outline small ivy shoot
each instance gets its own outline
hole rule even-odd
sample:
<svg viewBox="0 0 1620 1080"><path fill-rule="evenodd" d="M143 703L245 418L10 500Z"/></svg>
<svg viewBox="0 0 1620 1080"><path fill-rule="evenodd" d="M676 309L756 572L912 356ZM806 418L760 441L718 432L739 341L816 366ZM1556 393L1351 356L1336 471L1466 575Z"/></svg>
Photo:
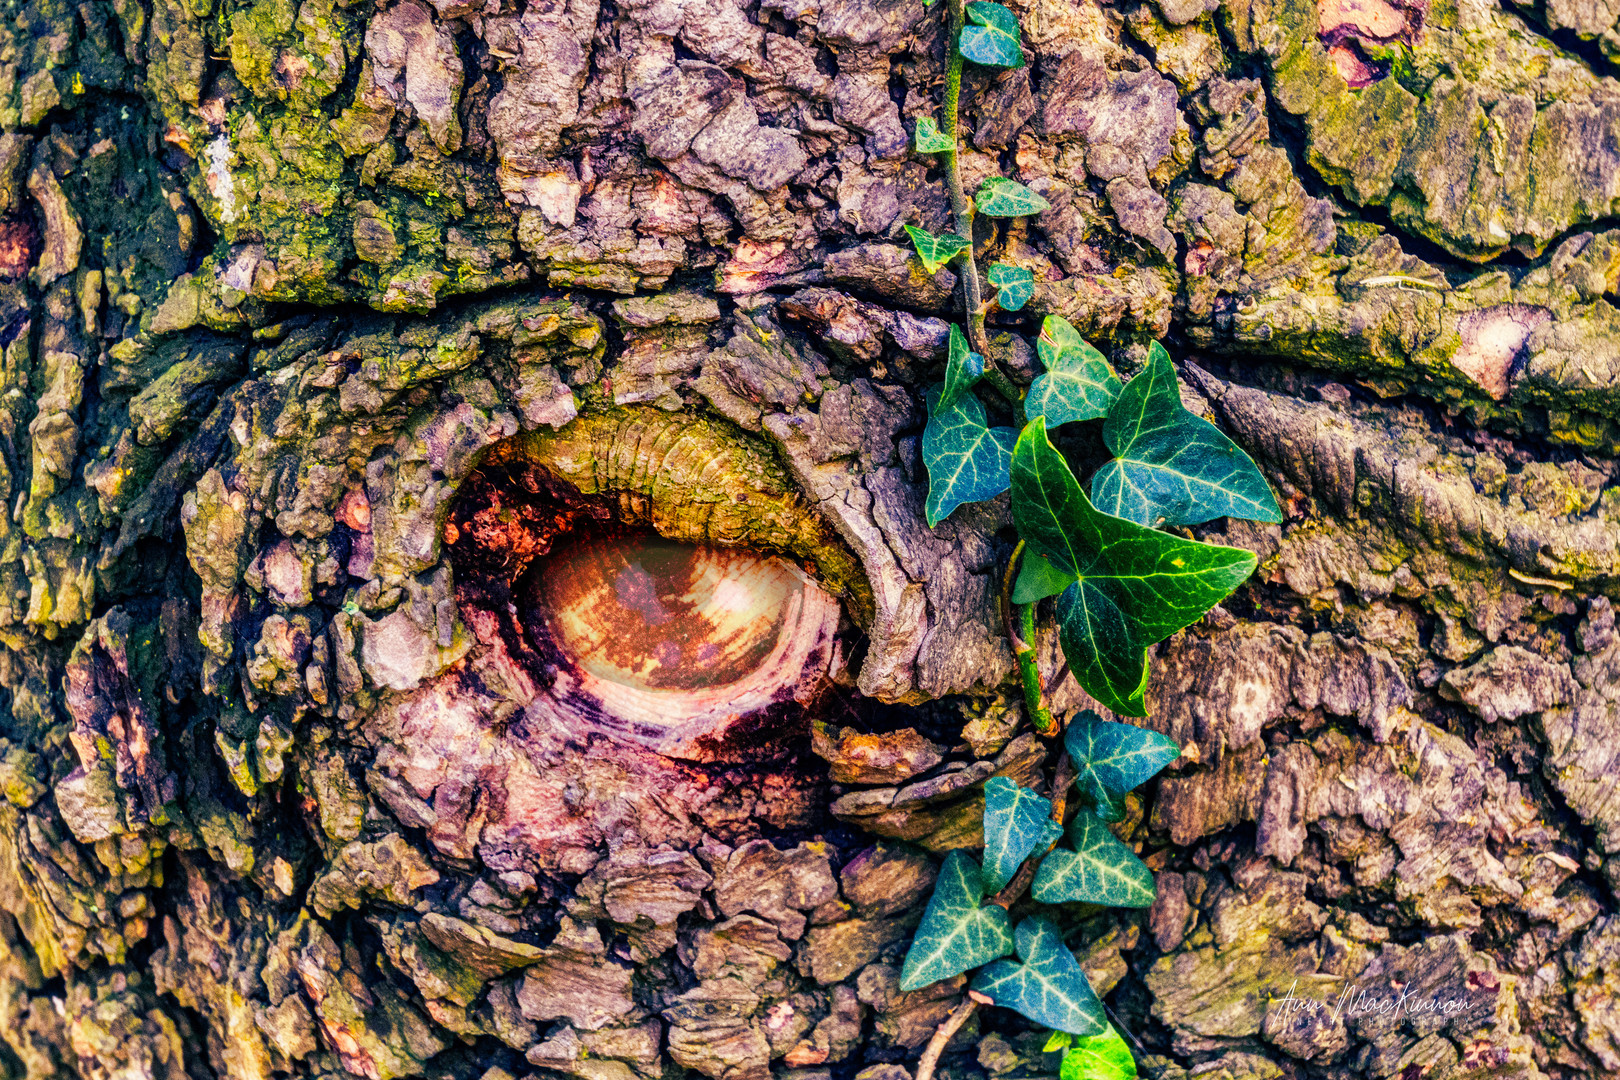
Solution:
<svg viewBox="0 0 1620 1080"><path fill-rule="evenodd" d="M969 349L968 343L959 326L952 324L949 329L948 342L948 358L944 386L932 411L953 408L957 402L984 374L984 359L982 355Z"/></svg>
<svg viewBox="0 0 1620 1080"><path fill-rule="evenodd" d="M1011 313L1021 310L1034 293L1034 275L1029 269L1005 263L998 262L990 264L987 274L988 282L997 289L997 304L1005 311Z"/></svg>
<svg viewBox="0 0 1620 1080"><path fill-rule="evenodd" d="M914 147L917 152L926 154L951 152L955 146L954 139L949 135L940 132L933 117L925 116L917 120L914 133Z"/></svg>
<svg viewBox="0 0 1620 1080"><path fill-rule="evenodd" d="M963 27L958 42L958 49L965 59L984 66L1011 68L1021 67L1024 63L1019 29L1016 18L1006 7L988 0L975 0L966 5L965 16L973 25Z"/></svg>
<svg viewBox="0 0 1620 1080"><path fill-rule="evenodd" d="M1057 597L1060 643L1076 679L1096 700L1124 715L1145 716L1146 648L1198 619L1250 576L1258 561L1251 552L1186 540L1099 512L1091 504L1037 416L1017 439L1011 465L1012 513L1019 535L1063 572L1077 578Z"/></svg>
<svg viewBox="0 0 1620 1080"><path fill-rule="evenodd" d="M918 227L909 224L904 227L929 274L934 274L947 263L969 247L968 241L952 233L936 235Z"/></svg>
<svg viewBox="0 0 1620 1080"><path fill-rule="evenodd" d="M1015 930L1016 948L1020 963L1000 959L983 968L973 979L972 988L1005 1007L1012 1008L1036 1022L1072 1035L1085 1036L1102 1033L1108 1026L1103 1006L1071 951L1064 945L1060 931L1048 920L1037 916L1024 919Z"/></svg>
<svg viewBox="0 0 1620 1080"><path fill-rule="evenodd" d="M1031 888L1031 895L1038 901L1051 904L1081 902L1135 908L1151 906L1156 896L1153 874L1131 849L1113 835L1104 821L1092 812L1081 809L1070 823L1067 834L1074 849L1057 848L1041 862Z"/></svg>
<svg viewBox="0 0 1620 1080"><path fill-rule="evenodd" d="M1019 217L1039 214L1050 208L1050 203L1041 196L1018 182L1001 177L991 177L982 184L975 196L975 205L978 212L993 217Z"/></svg>
<svg viewBox="0 0 1620 1080"><path fill-rule="evenodd" d="M1181 755L1181 747L1173 740L1159 733L1131 724L1103 721L1093 710L1085 709L1072 719L1065 733L1064 744L1077 775L1076 784L1081 797L1106 821L1118 821L1124 818L1124 795L1151 778Z"/></svg>
<svg viewBox="0 0 1620 1080"><path fill-rule="evenodd" d="M1160 344L1152 343L1147 367L1126 385L1103 356L1061 317L1047 316L1035 345L1043 370L1023 395L983 357L985 312L970 239L975 212L995 219L1034 215L1051 208L1042 196L1010 178L991 177L968 199L956 161L956 131L963 61L1005 69L1024 65L1020 30L1012 11L989 0L948 7L955 44L946 70L943 129L932 116L918 117L912 137L917 153L945 155L947 191L958 232L936 235L912 224L904 227L929 275L958 258L964 324L950 326L945 381L928 392L922 456L930 478L925 515L933 527L964 503L991 499L1008 490L1018 545L1004 580L1008 627L1032 717L1042 735L1057 728L1044 703L1034 647L1036 603L1051 598L1067 663L1084 690L1116 713L1144 717L1148 646L1196 620L1245 580L1257 565L1253 553L1176 537L1149 526L1198 523L1226 515L1280 521L1275 499L1252 459L1216 429L1181 406L1175 370ZM1086 903L1145 908L1155 899L1154 874L1107 826L1124 816L1124 795L1180 756L1180 746L1160 734L1084 711L1072 719L1063 740L1081 805L1068 826L1069 846L1056 846L1068 782L1048 799L1002 776L985 783L984 866L962 851L950 851L901 970L900 989L909 992L974 969L975 1001L990 1000L1055 1029L1044 1050L1064 1052L1060 1080L1135 1080L1136 1064L1053 922L1037 914L1012 927L1007 912L1027 882L1036 904ZM1062 424L1100 419L1112 459L1093 475L1088 496L1047 433ZM1034 297L1034 274L1027 268L997 261L986 272L1001 311L1019 312ZM1021 431L991 426L973 386L988 377L1027 422ZM939 1046L977 1005L964 1001L934 1038ZM931 1080L939 1049L930 1048L920 1062L917 1080Z"/></svg>
<svg viewBox="0 0 1620 1080"><path fill-rule="evenodd" d="M931 527L946 519L960 504L993 498L1008 488L1010 481L1009 466L1017 432L1005 427L988 428L983 404L971 393L966 393L947 409L938 407L937 401L930 400L930 416L921 441L922 456L931 481L924 511Z"/></svg>
<svg viewBox="0 0 1620 1080"><path fill-rule="evenodd" d="M1045 416L1047 427L1056 427L1065 423L1105 417L1124 386L1101 353L1084 341L1069 321L1057 316L1047 316L1036 343L1038 356L1046 371L1031 383L1025 403L1026 416Z"/></svg>
<svg viewBox="0 0 1620 1080"><path fill-rule="evenodd" d="M996 905L981 906L985 891L980 867L964 851L950 851L941 869L934 890L903 965L899 983L901 991L912 991L983 965L1014 951L1014 940L1006 910Z"/></svg>
<svg viewBox="0 0 1620 1080"><path fill-rule="evenodd" d="M1052 802L1004 777L993 777L985 785L986 810L984 815L985 855L983 871L987 890L998 891L1010 881L1023 863L1032 853L1043 852L1062 835L1062 824L1052 820Z"/></svg>
<svg viewBox="0 0 1620 1080"><path fill-rule="evenodd" d="M1062 1059L1059 1080L1136 1080L1138 1073L1133 1056L1117 1030L1110 1025L1104 1033L1075 1040Z"/></svg>
<svg viewBox="0 0 1620 1080"><path fill-rule="evenodd" d="M1124 388L1110 408L1103 429L1104 442L1116 456L1099 470L1092 481L1092 499L1100 510L1143 524L1185 525L1199 523L1220 517L1234 517L1273 523L1281 522L1281 513L1269 485L1249 457L1211 423L1183 408L1174 369L1166 352L1155 341L1150 348L1148 365Z"/></svg>

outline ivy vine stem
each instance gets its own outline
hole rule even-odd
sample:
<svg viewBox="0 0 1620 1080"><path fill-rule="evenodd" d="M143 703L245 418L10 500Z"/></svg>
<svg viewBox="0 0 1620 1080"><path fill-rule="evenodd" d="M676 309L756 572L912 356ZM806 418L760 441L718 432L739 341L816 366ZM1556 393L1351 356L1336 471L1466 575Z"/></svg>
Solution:
<svg viewBox="0 0 1620 1080"><path fill-rule="evenodd" d="M1003 577L1001 600L1004 633L1014 653L1019 669L1026 707L1036 731L1045 738L1057 734L1058 724L1050 710L1045 706L1043 688L1035 647L1035 604L1014 605L1011 596L1020 560L1026 545L1021 538L1014 549ZM1014 625L1013 608L1019 608L1021 627Z"/></svg>
<svg viewBox="0 0 1620 1080"><path fill-rule="evenodd" d="M978 1008L980 1002L969 992L936 1031L919 1059L915 1080L932 1080L939 1059L945 1048L957 1032Z"/></svg>
<svg viewBox="0 0 1620 1080"><path fill-rule="evenodd" d="M973 246L973 206L964 189L959 165L958 140L959 101L964 63L958 44L965 21L965 0L948 0L949 37L942 133L950 139L951 147L942 153L947 190L957 234L967 241L967 247L956 257L962 276L962 295L970 346L975 352L986 354L985 315Z"/></svg>

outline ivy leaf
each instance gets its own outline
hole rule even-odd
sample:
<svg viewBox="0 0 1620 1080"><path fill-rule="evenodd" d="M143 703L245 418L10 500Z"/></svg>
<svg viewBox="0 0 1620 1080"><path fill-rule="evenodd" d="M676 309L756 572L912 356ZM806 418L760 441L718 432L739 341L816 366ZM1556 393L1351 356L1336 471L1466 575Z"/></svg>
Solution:
<svg viewBox="0 0 1620 1080"><path fill-rule="evenodd" d="M1001 959L981 970L972 981L971 988L992 998L997 1005L1014 1009L1033 1021L1073 1035L1092 1035L1105 1031L1108 1025L1102 1005L1071 951L1064 944L1059 930L1049 921L1038 916L1025 919L1016 928L1016 945L1021 964Z"/></svg>
<svg viewBox="0 0 1620 1080"><path fill-rule="evenodd" d="M934 118L930 116L919 117L916 123L914 133L914 147L918 153L936 153L949 152L954 149L955 144L953 139L940 131Z"/></svg>
<svg viewBox="0 0 1620 1080"><path fill-rule="evenodd" d="M1106 416L1123 386L1105 357L1083 340L1069 321L1057 316L1047 316L1037 343L1037 352L1046 372L1033 380L1025 400L1026 416L1045 416L1047 427L1055 427L1067 422L1093 419Z"/></svg>
<svg viewBox="0 0 1620 1080"><path fill-rule="evenodd" d="M1000 176L995 176L986 180L975 195L974 202L977 211L990 217L1018 217L1038 214L1050 208L1049 202L1022 184Z"/></svg>
<svg viewBox="0 0 1620 1080"><path fill-rule="evenodd" d="M943 266L969 246L967 240L950 232L936 236L923 229L907 224L905 230L912 240L916 251L930 275L935 274Z"/></svg>
<svg viewBox="0 0 1620 1080"><path fill-rule="evenodd" d="M982 355L970 350L966 339L957 324L950 324L948 360L943 389L934 407L935 411L951 408L982 376L984 371L984 359Z"/></svg>
<svg viewBox="0 0 1620 1080"><path fill-rule="evenodd" d="M1043 1054L1067 1049L1071 1045L1073 1038L1069 1033L1060 1031L1053 1031L1042 1048Z"/></svg>
<svg viewBox="0 0 1620 1080"><path fill-rule="evenodd" d="M1023 558L1012 596L1013 602L1019 604L1033 603L1050 596L1058 595L1077 580L1075 575L1066 573L1056 567L1047 559L1039 554L1027 553Z"/></svg>
<svg viewBox="0 0 1620 1080"><path fill-rule="evenodd" d="M1111 1024L1105 1032L1077 1040L1065 1054L1060 1067L1060 1080L1136 1080L1138 1073L1134 1059L1128 1047L1116 1029Z"/></svg>
<svg viewBox="0 0 1620 1080"><path fill-rule="evenodd" d="M975 0L966 5L965 14L973 25L964 26L958 40L958 49L964 58L985 66L1015 68L1023 66L1024 60L1020 44L1020 33L1016 17L1006 7L988 0Z"/></svg>
<svg viewBox="0 0 1620 1080"><path fill-rule="evenodd" d="M1090 490L1098 509L1141 524L1190 525L1225 516L1276 523L1283 519L1271 489L1250 457L1212 424L1182 407L1175 371L1165 350L1155 341L1145 368L1129 382L1110 408L1103 432L1104 440L1117 457L1097 471Z"/></svg>
<svg viewBox="0 0 1620 1080"><path fill-rule="evenodd" d="M1018 312L1034 294L1034 275L1029 269L999 262L990 264L987 274L989 283L997 289L997 303L1006 312Z"/></svg>
<svg viewBox="0 0 1620 1080"><path fill-rule="evenodd" d="M1041 863L1031 888L1031 895L1041 903L1085 902L1116 907L1149 907L1154 902L1156 890L1152 873L1130 848L1114 836L1102 819L1088 810L1080 809L1069 825L1069 838L1075 850L1059 848L1049 853Z"/></svg>
<svg viewBox="0 0 1620 1080"><path fill-rule="evenodd" d="M1166 735L1130 724L1105 721L1088 708L1076 715L1065 732L1065 746L1077 775L1076 781L1080 794L1094 805L1099 816L1108 821L1119 821L1124 817L1123 795L1154 776L1181 755L1181 747Z"/></svg>
<svg viewBox="0 0 1620 1080"><path fill-rule="evenodd" d="M996 905L979 906L985 891L979 866L965 853L957 849L947 855L927 907L904 962L899 985L902 992L915 990L987 963L1012 952L1015 946L1006 910Z"/></svg>
<svg viewBox="0 0 1620 1080"><path fill-rule="evenodd" d="M984 815L985 861L983 872L986 891L994 893L1005 887L1031 853L1044 850L1062 835L1062 825L1052 819L1052 805L1047 799L1005 777L992 777L984 787L986 802Z"/></svg>
<svg viewBox="0 0 1620 1080"><path fill-rule="evenodd" d="M925 509L929 526L935 526L963 503L992 498L1008 488L1010 459L1017 434L1009 427L987 428L983 404L969 392L948 408L937 408L931 403L930 416L922 438L922 454L931 480Z"/></svg>
<svg viewBox="0 0 1620 1080"><path fill-rule="evenodd" d="M1012 512L1020 537L1062 571L1077 578L1056 599L1061 645L1079 685L1108 708L1125 715L1145 716L1146 648L1198 619L1251 575L1258 561L1251 552L1186 540L1099 512L1093 507L1037 418L1018 437L1011 462Z"/></svg>

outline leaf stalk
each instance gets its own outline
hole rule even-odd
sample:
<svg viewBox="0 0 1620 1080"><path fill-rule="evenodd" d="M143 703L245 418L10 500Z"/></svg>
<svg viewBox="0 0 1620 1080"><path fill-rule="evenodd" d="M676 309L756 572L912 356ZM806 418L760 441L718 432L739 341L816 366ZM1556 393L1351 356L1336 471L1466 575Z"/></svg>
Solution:
<svg viewBox="0 0 1620 1080"><path fill-rule="evenodd" d="M919 1060L915 1080L932 1080L939 1059L949 1041L978 1008L979 1002L971 995L965 997L935 1032Z"/></svg>

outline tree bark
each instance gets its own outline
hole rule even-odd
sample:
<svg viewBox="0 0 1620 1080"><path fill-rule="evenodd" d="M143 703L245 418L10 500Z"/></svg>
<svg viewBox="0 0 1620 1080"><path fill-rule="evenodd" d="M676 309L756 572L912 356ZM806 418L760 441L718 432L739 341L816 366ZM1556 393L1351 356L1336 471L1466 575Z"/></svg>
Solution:
<svg viewBox="0 0 1620 1080"><path fill-rule="evenodd" d="M952 210L935 163L908 148L914 120L936 115L947 62L942 12L917 0L440 1L28 0L0 31L0 308L0 1076L477 1078L899 1080L964 997L963 979L901 994L897 972L943 851L976 845L987 778L1042 784L1057 751L1031 731L996 600L1013 539L1003 499L925 526L919 437L964 283L909 256L903 225L948 231ZM959 165L967 190L1006 174L1051 202L1038 218L974 222L975 257L1033 269L1037 291L1023 312L989 311L987 351L1019 386L1040 371L1028 343L1045 315L1067 317L1128 376L1157 338L1176 356L1185 400L1255 456L1281 496L1282 526L1218 521L1193 533L1258 552L1262 569L1220 609L1154 649L1149 723L1186 748L1117 828L1157 873L1151 910L1064 909L1061 926L1151 1077L1576 1078L1620 1074L1620 651L1611 599L1620 576L1620 231L1620 97L1612 16L1559 4L1392 0L1016 0L1027 65L964 75ZM630 721L593 698L534 581L551 552L615 528L780 557L842 616L804 620L778 694L745 711L699 697ZM936 1077L995 1080L1056 1073L1042 1033L1001 1009L979 1007L938 1057ZM1062 662L1046 612L1035 645L1047 680ZM1048 695L1059 718L1090 703L1067 678ZM1102 452L1082 434L1065 448L1082 464Z"/></svg>

